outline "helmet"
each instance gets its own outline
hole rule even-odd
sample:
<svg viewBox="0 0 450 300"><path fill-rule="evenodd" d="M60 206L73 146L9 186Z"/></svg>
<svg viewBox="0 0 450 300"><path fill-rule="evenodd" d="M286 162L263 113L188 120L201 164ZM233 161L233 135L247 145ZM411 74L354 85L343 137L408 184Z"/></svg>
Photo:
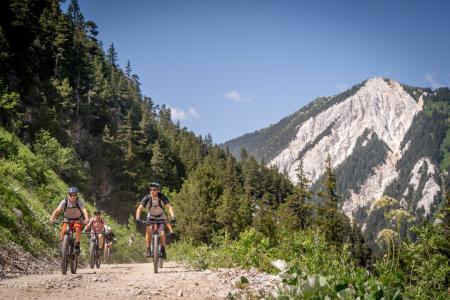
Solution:
<svg viewBox="0 0 450 300"><path fill-rule="evenodd" d="M78 193L78 189L75 187L71 187L68 189L68 193L70 194L74 194Z"/></svg>
<svg viewBox="0 0 450 300"><path fill-rule="evenodd" d="M94 215L98 215L102 214L102 211L100 210L96 210L94 213Z"/></svg>
<svg viewBox="0 0 450 300"><path fill-rule="evenodd" d="M161 185L157 182L153 182L151 183L150 183L149 187L150 189L155 188L159 190L161 189Z"/></svg>

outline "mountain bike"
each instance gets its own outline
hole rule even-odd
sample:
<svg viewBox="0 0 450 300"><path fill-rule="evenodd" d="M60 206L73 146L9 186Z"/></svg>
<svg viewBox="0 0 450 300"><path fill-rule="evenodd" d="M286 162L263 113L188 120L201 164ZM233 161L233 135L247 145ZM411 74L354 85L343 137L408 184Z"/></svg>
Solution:
<svg viewBox="0 0 450 300"><path fill-rule="evenodd" d="M150 217L147 221L141 220L140 223L151 226L151 245L150 250L153 261L154 273L158 273L158 268L163 268L163 261L161 249L159 225L169 222L165 219Z"/></svg>
<svg viewBox="0 0 450 300"><path fill-rule="evenodd" d="M53 224L66 224L66 229L64 233L64 236L61 243L61 252L62 256L61 263L61 270L64 276L67 272L68 266L70 266L70 270L73 275L77 272L79 252L78 254L75 250L75 236L73 230L73 225L80 222L77 220L73 220L65 219L61 222L56 222Z"/></svg>
<svg viewBox="0 0 450 300"><path fill-rule="evenodd" d="M94 233L92 232L87 234L91 235L90 236L90 246L89 250L90 258L90 268L93 269L95 265L98 268L100 268L100 263L99 246L99 240L98 233Z"/></svg>

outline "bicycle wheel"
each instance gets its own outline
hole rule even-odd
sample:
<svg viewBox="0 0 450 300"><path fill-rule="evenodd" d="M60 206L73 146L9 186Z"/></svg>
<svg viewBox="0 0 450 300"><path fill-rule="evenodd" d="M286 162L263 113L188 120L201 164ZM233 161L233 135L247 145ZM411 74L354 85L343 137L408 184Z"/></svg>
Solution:
<svg viewBox="0 0 450 300"><path fill-rule="evenodd" d="M158 262L160 257L159 256L159 250L158 252L159 244L159 238L157 234L154 234L153 237L152 241L153 243L153 257L154 273L158 273Z"/></svg>
<svg viewBox="0 0 450 300"><path fill-rule="evenodd" d="M90 252L89 250L90 258L90 268L93 269L95 264L95 247L94 243L91 243L90 246Z"/></svg>
<svg viewBox="0 0 450 300"><path fill-rule="evenodd" d="M96 261L95 260L96 264L96 267L99 268L100 268L101 261L101 257L99 255L99 250L98 247L95 255Z"/></svg>
<svg viewBox="0 0 450 300"><path fill-rule="evenodd" d="M72 260L70 260L70 269L72 274L76 274L77 269L78 265L78 256L74 254L72 258Z"/></svg>
<svg viewBox="0 0 450 300"><path fill-rule="evenodd" d="M61 262L61 270L63 275L65 275L67 273L68 263L69 243L69 239L68 235L64 235L64 236L61 248L62 257Z"/></svg>
<svg viewBox="0 0 450 300"><path fill-rule="evenodd" d="M159 268L162 268L163 266L163 262L165 260L161 257L159 257Z"/></svg>

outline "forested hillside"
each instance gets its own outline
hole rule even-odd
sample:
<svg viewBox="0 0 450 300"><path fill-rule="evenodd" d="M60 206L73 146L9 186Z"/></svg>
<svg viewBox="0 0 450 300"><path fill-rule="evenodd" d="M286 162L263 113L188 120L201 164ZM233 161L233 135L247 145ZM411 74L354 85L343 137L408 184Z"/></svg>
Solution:
<svg viewBox="0 0 450 300"><path fill-rule="evenodd" d="M314 188L301 160L295 171L297 181L295 185L276 168L263 165L245 150L239 151L239 161L227 150L214 145L211 136L198 136L172 121L170 109L141 92L139 77L133 73L131 62L123 67L118 64L119 51L112 44L105 48L97 38L98 29L94 21L85 20L76 0L71 0L66 11L62 11L58 0L42 0L30 1L11 0L0 2L0 174L0 240L3 246L14 245L36 257L56 253L57 231L45 223L55 205L64 195L68 186L78 186L89 205L90 213L95 208L104 209L118 236L114 257L118 262L142 260L144 238L138 235L132 216L150 181L159 181L173 204L177 218L175 243L169 247L169 256L188 261L200 268L230 266L249 268L254 267L275 273L272 260L285 259L292 277L286 282L296 288L279 291L284 295L308 290L332 297L348 293L350 299L371 295L369 299L399 299L401 292L410 297L428 295L444 298L448 288L449 228L448 192L437 217L437 222L412 229L406 221L409 216L398 204L398 200L387 197L379 198L373 212L386 220L370 248L361 233L361 229L340 210L342 202L336 188L343 185L332 163L334 157L326 156L325 172ZM311 114L332 106L360 90L360 85L334 98L325 98L309 106ZM278 137L267 146L268 151L286 144L289 138ZM287 137L294 135L296 126L291 117L285 119ZM308 286L313 276L320 276L323 286ZM371 145L382 151L386 148L374 137ZM383 155L376 155L370 166L383 159ZM448 164L448 157L441 163Z"/></svg>

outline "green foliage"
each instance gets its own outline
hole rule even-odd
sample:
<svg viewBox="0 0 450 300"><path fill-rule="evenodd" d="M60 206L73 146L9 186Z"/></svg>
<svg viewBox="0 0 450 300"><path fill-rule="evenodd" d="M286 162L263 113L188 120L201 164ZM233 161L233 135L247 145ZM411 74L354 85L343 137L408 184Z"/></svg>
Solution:
<svg viewBox="0 0 450 300"><path fill-rule="evenodd" d="M295 274L284 280L289 284L282 285L275 293L274 299L312 299L316 300L323 299L356 299L379 300L383 299L388 300L399 300L403 299L399 290L388 288L375 279L371 278L368 279L362 283L355 284L347 283L330 284L329 279L324 276L316 274L312 275L307 275Z"/></svg>
<svg viewBox="0 0 450 300"><path fill-rule="evenodd" d="M83 168L82 163L78 157L74 149L69 147L62 147L56 139L50 135L50 133L42 129L36 136L33 146L34 151L38 157L44 161L46 165L54 171L59 176L71 185L83 188L87 186L88 182L88 176Z"/></svg>
<svg viewBox="0 0 450 300"><path fill-rule="evenodd" d="M14 125L14 120L17 120L17 114L19 110L20 102L20 97L18 93L9 90L5 86L0 77L0 124L10 125ZM17 127L20 124L15 124Z"/></svg>
<svg viewBox="0 0 450 300"><path fill-rule="evenodd" d="M405 245L403 258L404 264L403 268L409 282L405 289L405 296L418 299L444 299L448 294L450 272L449 255L441 250L447 249L450 243L444 236L444 229L442 224L428 224L421 228L416 227L412 230L418 234L418 241L415 243L408 243Z"/></svg>

